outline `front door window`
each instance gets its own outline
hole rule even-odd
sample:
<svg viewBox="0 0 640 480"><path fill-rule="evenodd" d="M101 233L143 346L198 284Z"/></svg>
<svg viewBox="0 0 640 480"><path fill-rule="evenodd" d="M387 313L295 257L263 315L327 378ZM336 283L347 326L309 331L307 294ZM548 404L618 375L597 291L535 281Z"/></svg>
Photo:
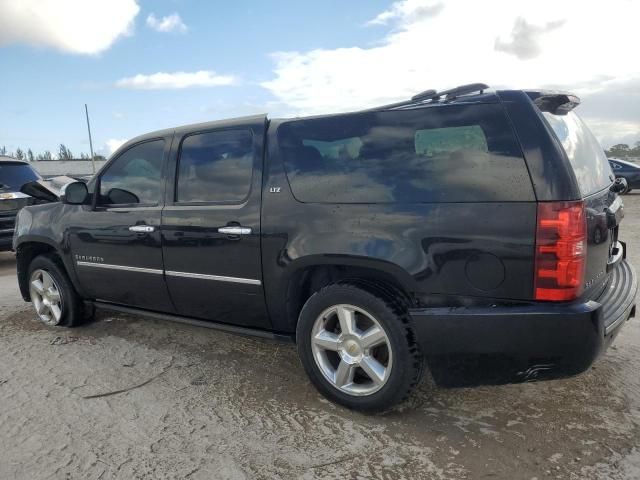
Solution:
<svg viewBox="0 0 640 480"><path fill-rule="evenodd" d="M155 140L136 145L127 150L114 161L101 176L98 204L105 206L128 205L155 206L160 202L162 191L162 166L164 150L164 140Z"/></svg>

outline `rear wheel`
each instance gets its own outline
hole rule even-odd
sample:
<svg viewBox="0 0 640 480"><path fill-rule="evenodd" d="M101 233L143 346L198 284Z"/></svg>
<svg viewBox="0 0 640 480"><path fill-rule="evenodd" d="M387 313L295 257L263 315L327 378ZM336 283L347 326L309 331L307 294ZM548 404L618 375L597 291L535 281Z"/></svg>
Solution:
<svg viewBox="0 0 640 480"><path fill-rule="evenodd" d="M75 326L82 322L83 316L83 306L75 290L63 269L53 257L46 255L41 255L34 258L29 266L28 276L30 297L40 320L48 326Z"/></svg>
<svg viewBox="0 0 640 480"><path fill-rule="evenodd" d="M629 188L628 180L626 178L625 181L627 182L627 186L619 193L622 195L629 193L631 190L630 186ZM624 178L623 176L622 178Z"/></svg>
<svg viewBox="0 0 640 480"><path fill-rule="evenodd" d="M324 288L312 296L303 307L298 324L297 337L298 351L304 367L311 380L321 393L331 400L351 408L366 411L382 411L403 400L418 382L422 369L422 359L414 342L407 314L398 305L352 285L336 284Z"/></svg>

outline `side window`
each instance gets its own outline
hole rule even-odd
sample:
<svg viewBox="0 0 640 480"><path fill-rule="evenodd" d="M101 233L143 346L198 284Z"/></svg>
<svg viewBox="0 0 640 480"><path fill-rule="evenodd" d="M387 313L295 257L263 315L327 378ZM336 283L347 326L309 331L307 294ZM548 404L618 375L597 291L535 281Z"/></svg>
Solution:
<svg viewBox="0 0 640 480"><path fill-rule="evenodd" d="M611 165L613 169L620 169L622 168L619 164L612 162L610 162Z"/></svg>
<svg viewBox="0 0 640 480"><path fill-rule="evenodd" d="M400 111L367 112L289 121L278 128L278 144L294 196L301 202L334 203L406 203L505 201L531 201L535 199L530 179L520 147L500 105L485 104L466 106L439 106Z"/></svg>
<svg viewBox="0 0 640 480"><path fill-rule="evenodd" d="M164 153L164 140L155 140L133 146L118 157L106 170L100 179L99 203L103 205L118 205L127 204L156 205L161 201L162 171L162 165Z"/></svg>
<svg viewBox="0 0 640 480"><path fill-rule="evenodd" d="M184 138L181 145L178 166L175 201L183 203L217 202L226 203L238 203L243 201L249 193L252 178L254 154L253 149L252 135L249 130L241 129L235 129L193 134Z"/></svg>

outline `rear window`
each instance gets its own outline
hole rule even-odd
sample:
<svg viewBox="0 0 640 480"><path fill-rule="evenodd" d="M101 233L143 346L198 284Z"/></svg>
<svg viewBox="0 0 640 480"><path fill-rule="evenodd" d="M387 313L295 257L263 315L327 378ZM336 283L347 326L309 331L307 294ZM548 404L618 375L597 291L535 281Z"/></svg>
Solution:
<svg viewBox="0 0 640 480"><path fill-rule="evenodd" d="M278 141L293 194L299 201L327 203L405 203L534 200L533 191L522 154L500 105L486 105L433 107L402 111L370 112L291 121L281 125L278 131Z"/></svg>
<svg viewBox="0 0 640 480"><path fill-rule="evenodd" d="M608 187L612 182L611 178L612 170L604 151L592 133L576 113L570 112L565 115L557 115L547 112L542 113L551 126L562 145L572 166L580 189L584 197Z"/></svg>
<svg viewBox="0 0 640 480"><path fill-rule="evenodd" d="M35 180L38 180L40 177L30 165L18 163L8 163L0 162L0 190L8 190L17 192L25 184Z"/></svg>

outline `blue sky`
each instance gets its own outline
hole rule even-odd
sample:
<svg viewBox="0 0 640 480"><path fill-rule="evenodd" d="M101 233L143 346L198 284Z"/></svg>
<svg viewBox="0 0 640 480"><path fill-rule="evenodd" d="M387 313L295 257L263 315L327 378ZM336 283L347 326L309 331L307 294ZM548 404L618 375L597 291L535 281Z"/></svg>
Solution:
<svg viewBox="0 0 640 480"><path fill-rule="evenodd" d="M567 0L565 9L549 1L549 8L532 1L495 2L500 8L479 7L480 2L405 0L397 2L373 0L307 2L293 1L248 1L223 2L184 0L0 0L0 105L0 145L13 152L17 147L56 151L59 143L66 143L75 154L89 151L84 116L84 102L90 106L95 151L106 154L119 142L148 131L188 123L261 112L289 115L347 110L403 98L430 87L441 88L476 81L487 81L493 86L528 87L550 86L572 89L584 97L583 114L603 143L640 140L640 70L629 47L640 44L633 18L639 18L638 6L626 0L611 0L607 12L576 6L582 4ZM596 25L602 31L601 41L590 45ZM616 29L607 30L607 15L616 21Z"/></svg>
<svg viewBox="0 0 640 480"><path fill-rule="evenodd" d="M0 144L12 150L19 146L35 150L56 149L58 143L66 143L74 153L89 150L84 117L84 102L89 105L95 145L103 150L108 139L125 139L150 130L210 119L261 112L272 97L259 83L269 79L273 62L269 53L284 50L339 46L344 42L375 42L375 32L365 28L353 29L353 25L362 24L385 7L386 2L361 0L350 3L350 8L343 10L343 2L336 0L314 6L309 2L213 2L155 0L141 3L133 34L117 39L109 50L93 55L80 55L22 44L0 47L0 63L2 70ZM160 90L136 90L114 87L115 81L141 73L189 71L210 70L239 77L236 85ZM186 33L156 31L146 25L146 17L153 13L158 17L169 15L177 11L188 29Z"/></svg>

